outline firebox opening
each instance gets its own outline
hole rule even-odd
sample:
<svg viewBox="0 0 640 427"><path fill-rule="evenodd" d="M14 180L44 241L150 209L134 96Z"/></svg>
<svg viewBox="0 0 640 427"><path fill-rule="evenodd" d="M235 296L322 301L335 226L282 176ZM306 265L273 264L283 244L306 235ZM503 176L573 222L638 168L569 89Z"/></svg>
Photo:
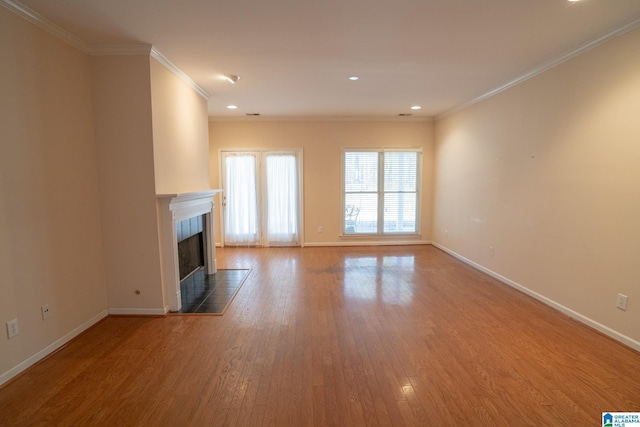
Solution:
<svg viewBox="0 0 640 427"><path fill-rule="evenodd" d="M180 281L187 277L195 271L205 265L204 234L204 215L194 217L184 220L176 224L178 247L179 275Z"/></svg>

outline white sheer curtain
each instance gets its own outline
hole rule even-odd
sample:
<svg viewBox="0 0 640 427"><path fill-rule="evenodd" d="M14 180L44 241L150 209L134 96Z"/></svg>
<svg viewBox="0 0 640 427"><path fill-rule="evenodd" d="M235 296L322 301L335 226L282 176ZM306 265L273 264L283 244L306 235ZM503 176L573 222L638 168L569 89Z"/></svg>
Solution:
<svg viewBox="0 0 640 427"><path fill-rule="evenodd" d="M265 157L266 209L266 221L267 239L269 245L276 245L299 244L298 218L298 168L295 154L283 153L271 154L266 152Z"/></svg>
<svg viewBox="0 0 640 427"><path fill-rule="evenodd" d="M224 196L225 200L224 213L224 237L225 245L234 246L251 246L258 245L260 240L258 216L257 187L257 155L253 153L244 153L240 154L224 154Z"/></svg>

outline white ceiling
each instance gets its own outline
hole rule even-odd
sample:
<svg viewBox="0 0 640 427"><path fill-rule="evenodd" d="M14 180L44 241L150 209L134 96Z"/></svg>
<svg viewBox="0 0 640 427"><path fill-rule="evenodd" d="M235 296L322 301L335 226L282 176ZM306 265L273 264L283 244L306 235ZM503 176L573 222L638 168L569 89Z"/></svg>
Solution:
<svg viewBox="0 0 640 427"><path fill-rule="evenodd" d="M208 114L212 117L243 117L249 112L268 117L394 117L401 113L413 113L414 117L434 117L483 95L589 42L640 19L640 0L585 0L575 3L563 0L297 0L21 0L24 4L90 45L150 43L211 95ZM239 74L241 79L235 86L220 79L220 74ZM411 105L422 105L421 111L410 111ZM348 81L350 75L360 76L359 82ZM234 112L226 108L230 103L239 106Z"/></svg>

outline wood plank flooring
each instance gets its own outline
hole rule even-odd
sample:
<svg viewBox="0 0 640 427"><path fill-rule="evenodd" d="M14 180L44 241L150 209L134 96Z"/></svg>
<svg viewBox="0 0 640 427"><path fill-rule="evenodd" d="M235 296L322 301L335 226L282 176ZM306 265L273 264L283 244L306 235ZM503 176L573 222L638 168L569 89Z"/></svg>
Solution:
<svg viewBox="0 0 640 427"><path fill-rule="evenodd" d="M409 247L218 249L218 265L222 268L252 268L252 272L223 316L169 316L165 318L109 317L58 352L0 389L0 425L231 426L512 426L601 425L602 411L640 411L640 354L465 265L430 245Z"/></svg>

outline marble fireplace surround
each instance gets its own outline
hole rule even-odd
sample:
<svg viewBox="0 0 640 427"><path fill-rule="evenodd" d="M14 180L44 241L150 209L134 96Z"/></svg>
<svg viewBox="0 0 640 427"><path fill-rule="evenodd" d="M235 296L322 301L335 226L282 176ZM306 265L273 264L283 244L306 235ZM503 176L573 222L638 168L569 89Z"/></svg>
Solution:
<svg viewBox="0 0 640 427"><path fill-rule="evenodd" d="M215 210L214 196L223 190L208 190L204 191L175 194L158 194L157 198L160 223L160 239L163 292L165 299L165 311L178 311L181 307L181 297L179 271L177 231L177 225L180 221L204 215L204 237L203 235L206 274L214 274L217 270L215 254L215 222L214 218Z"/></svg>

